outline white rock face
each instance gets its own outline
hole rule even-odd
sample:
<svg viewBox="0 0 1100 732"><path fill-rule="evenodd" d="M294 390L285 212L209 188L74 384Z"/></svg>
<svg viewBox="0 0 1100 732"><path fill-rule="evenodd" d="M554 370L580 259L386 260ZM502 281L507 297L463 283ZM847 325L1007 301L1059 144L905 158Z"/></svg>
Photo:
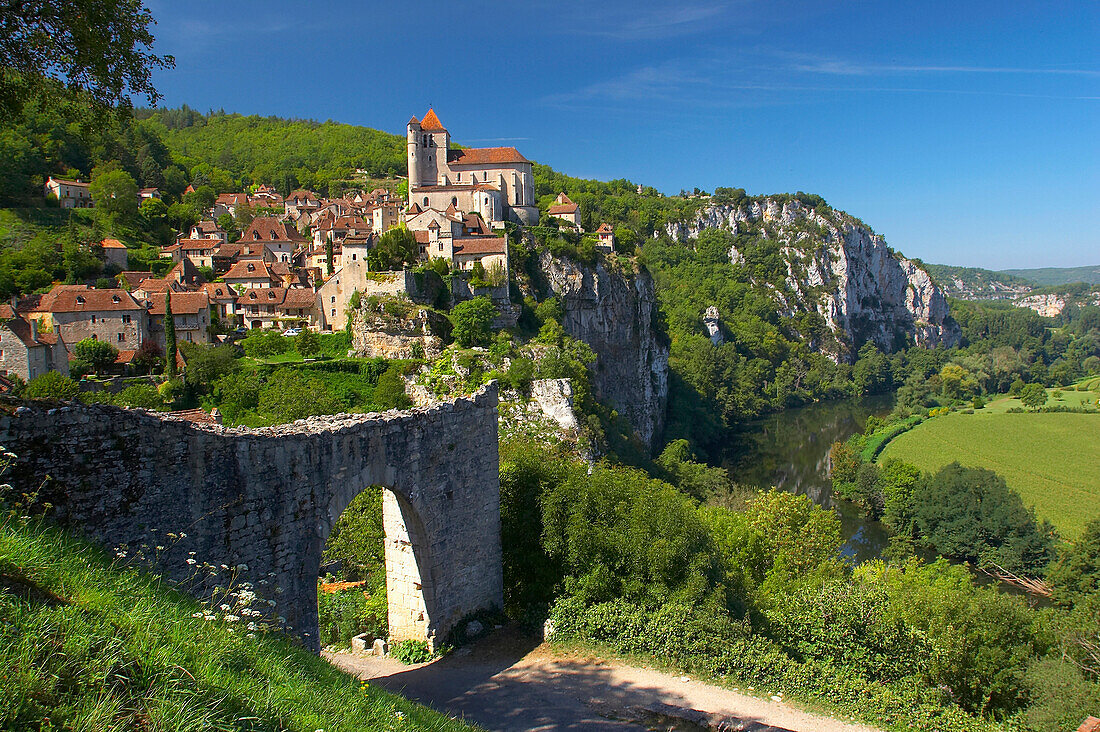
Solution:
<svg viewBox="0 0 1100 732"><path fill-rule="evenodd" d="M561 299L564 310L563 325L566 333L590 345L598 358L594 371L593 388L596 396L612 406L631 423L638 438L649 448L654 448L663 430L669 388L668 347L660 341L654 326L658 310L653 280L646 271L622 272L607 269L602 260L593 267L584 266L567 259L556 258L544 252L540 255L539 268L546 277L551 291Z"/></svg>
<svg viewBox="0 0 1100 732"><path fill-rule="evenodd" d="M720 329L720 316L717 307L713 306L709 306L704 313L703 323L708 336L714 345L721 345L724 341L724 337Z"/></svg>
<svg viewBox="0 0 1100 732"><path fill-rule="evenodd" d="M1014 303L1017 307L1022 307L1031 309L1041 316L1046 317L1054 317L1060 314L1064 310L1066 303L1064 297L1054 294L1041 294L1039 295L1033 295L1017 299Z"/></svg>
<svg viewBox="0 0 1100 732"><path fill-rule="evenodd" d="M692 221L671 223L666 230L670 237L684 242L697 237L704 230L722 228L737 236L748 228L763 225L763 235L777 242L786 264L785 288L766 283L780 316L791 317L804 312L818 312L836 338L837 343L809 343L810 347L824 352L838 360L851 360L858 346L870 339L883 351L894 351L908 339L921 346L953 345L960 338L957 324L949 317L946 298L924 269L891 250L882 237L851 216L828 209L817 210L792 199L784 202L771 198L741 206L713 205L702 208ZM731 248L731 263L740 264L745 257Z"/></svg>
<svg viewBox="0 0 1100 732"><path fill-rule="evenodd" d="M531 387L531 396L537 403L544 414L555 422L563 429L574 433L579 430L580 426L573 408L573 392L571 383L569 379L544 379L533 381Z"/></svg>

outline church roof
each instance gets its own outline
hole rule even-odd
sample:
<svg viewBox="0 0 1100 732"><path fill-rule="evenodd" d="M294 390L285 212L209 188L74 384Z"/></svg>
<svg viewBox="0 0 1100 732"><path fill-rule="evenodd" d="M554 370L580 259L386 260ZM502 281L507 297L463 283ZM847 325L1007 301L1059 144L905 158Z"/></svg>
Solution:
<svg viewBox="0 0 1100 732"><path fill-rule="evenodd" d="M474 165L520 163L530 163L515 147L494 147L492 148L473 148L448 151L448 163L452 165Z"/></svg>
<svg viewBox="0 0 1100 732"><path fill-rule="evenodd" d="M413 116L408 123L410 125L419 125L420 123L416 116Z"/></svg>
<svg viewBox="0 0 1100 732"><path fill-rule="evenodd" d="M420 124L423 131L433 132L438 131L446 131L433 109L429 109Z"/></svg>

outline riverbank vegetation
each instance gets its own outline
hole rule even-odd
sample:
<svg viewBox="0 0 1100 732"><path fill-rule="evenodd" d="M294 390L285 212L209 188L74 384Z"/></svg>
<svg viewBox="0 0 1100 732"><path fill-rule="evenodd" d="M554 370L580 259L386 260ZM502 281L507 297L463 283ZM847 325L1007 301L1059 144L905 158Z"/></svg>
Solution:
<svg viewBox="0 0 1100 732"><path fill-rule="evenodd" d="M965 567L900 555L852 567L838 558L842 539L837 515L791 493L765 492L749 498L740 512L701 504L675 486L632 468L599 465L593 468L529 441L503 444L501 470L506 606L510 616L533 625L548 616L554 641L598 648L628 657L654 657L673 667L789 699L810 700L890 729L966 730L1070 728L1100 702L1100 687L1085 661L1099 628L1090 612L1099 562L1090 544L1064 547L1057 556L1029 512L1007 499L991 519L1016 527L1019 540L989 549L1004 563L1053 560L1065 570L1049 576L1072 600L1056 608L1034 609L1024 598L977 585ZM941 493L945 509L977 489L989 496L1009 494L993 475L953 466L936 475L928 491ZM910 520L931 533L958 519L954 514L937 516L910 502ZM902 471L891 480L912 488L920 477ZM985 524L972 533L986 536Z"/></svg>

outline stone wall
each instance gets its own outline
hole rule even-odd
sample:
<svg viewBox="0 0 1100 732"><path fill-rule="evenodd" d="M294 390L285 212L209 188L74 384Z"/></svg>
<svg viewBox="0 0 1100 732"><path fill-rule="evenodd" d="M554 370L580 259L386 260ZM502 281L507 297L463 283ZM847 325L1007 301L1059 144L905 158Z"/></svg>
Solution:
<svg viewBox="0 0 1100 732"><path fill-rule="evenodd" d="M41 498L54 504L54 519L108 548L124 546L133 554L144 544L165 574L189 584L194 595L205 596L226 579L198 577L188 559L236 568L236 582L253 582L259 608L272 621L280 615L309 648L317 649L317 579L324 543L340 515L360 491L373 484L388 488L384 502L390 626L394 639L414 637L438 644L461 618L479 609L502 605L503 586L500 546L496 383L492 383L473 396L412 411L310 418L278 427L251 429L191 424L162 415L112 407L5 402L0 424L0 443L17 455L9 480L19 489L37 488L48 474Z"/></svg>

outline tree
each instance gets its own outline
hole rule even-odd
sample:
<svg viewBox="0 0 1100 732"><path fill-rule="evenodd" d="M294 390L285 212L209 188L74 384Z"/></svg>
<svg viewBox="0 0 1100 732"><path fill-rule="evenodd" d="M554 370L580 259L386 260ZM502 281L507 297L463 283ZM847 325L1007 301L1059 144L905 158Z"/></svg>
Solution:
<svg viewBox="0 0 1100 732"><path fill-rule="evenodd" d="M331 236L326 239L326 244L325 248L326 254L326 268L328 276L332 276L335 270L334 263L334 245Z"/></svg>
<svg viewBox="0 0 1100 732"><path fill-rule="evenodd" d="M375 271L388 271L401 269L404 264L415 262L419 255L419 248L413 233L403 226L398 226L386 231L379 239L375 248L368 253L368 266Z"/></svg>
<svg viewBox="0 0 1100 732"><path fill-rule="evenodd" d="M164 353L158 344L153 339L145 339L138 349L131 363L143 373L150 373L160 366L164 361Z"/></svg>
<svg viewBox="0 0 1100 732"><path fill-rule="evenodd" d="M55 371L50 371L31 380L24 390L23 397L30 399L51 399L70 400L76 397L80 390L78 384L70 378L66 377Z"/></svg>
<svg viewBox="0 0 1100 732"><path fill-rule="evenodd" d="M1023 386L1019 393L1019 399L1024 406L1028 408L1037 408L1043 406L1047 400L1046 390L1041 384L1035 383L1030 383Z"/></svg>
<svg viewBox="0 0 1100 732"><path fill-rule="evenodd" d="M321 351L321 344L319 335L315 332L305 327L299 334L295 340L296 349L301 356L308 358L315 356Z"/></svg>
<svg viewBox="0 0 1100 732"><path fill-rule="evenodd" d="M1049 559L1054 537L1052 528L1048 522L1039 522L1032 511L1025 507L1019 495L1008 487L1002 477L987 469L963 467L956 462L940 469L915 499L914 524L924 545L946 557L980 563L994 563L1015 573L1040 574Z"/></svg>
<svg viewBox="0 0 1100 732"><path fill-rule="evenodd" d="M160 97L151 79L153 70L172 68L175 60L170 56L157 56L151 52L154 40L150 27L156 22L141 0L71 0L61 3L44 0L21 0L0 3L0 106L6 119L18 112L31 97L84 91L93 102L104 108L116 106L127 108L132 106L131 95L144 95L154 106Z"/></svg>
<svg viewBox="0 0 1100 732"><path fill-rule="evenodd" d="M174 320L174 316L171 308L170 297L170 293L166 291L165 298L164 329L166 346L165 350L166 358L166 374L170 380L175 378L177 370L176 358L177 350L177 343Z"/></svg>
<svg viewBox="0 0 1100 732"><path fill-rule="evenodd" d="M89 186L89 192L98 210L131 218L137 213L139 204L138 187L133 177L127 172L120 170L114 170L94 176Z"/></svg>
<svg viewBox="0 0 1100 732"><path fill-rule="evenodd" d="M452 334L456 342L462 347L481 346L487 346L490 341L490 327L498 312L488 297L482 296L460 303L454 307L450 315L453 326Z"/></svg>
<svg viewBox="0 0 1100 732"><path fill-rule="evenodd" d="M75 344L73 348L73 353L75 357L88 363L98 373L114 363L118 355L118 349L109 343L90 338L86 338Z"/></svg>
<svg viewBox="0 0 1100 732"><path fill-rule="evenodd" d="M1064 545L1047 573L1047 578L1052 586L1052 598L1060 605L1071 605L1082 597L1096 592L1100 587L1100 519L1094 519L1087 524L1083 533L1075 543Z"/></svg>

